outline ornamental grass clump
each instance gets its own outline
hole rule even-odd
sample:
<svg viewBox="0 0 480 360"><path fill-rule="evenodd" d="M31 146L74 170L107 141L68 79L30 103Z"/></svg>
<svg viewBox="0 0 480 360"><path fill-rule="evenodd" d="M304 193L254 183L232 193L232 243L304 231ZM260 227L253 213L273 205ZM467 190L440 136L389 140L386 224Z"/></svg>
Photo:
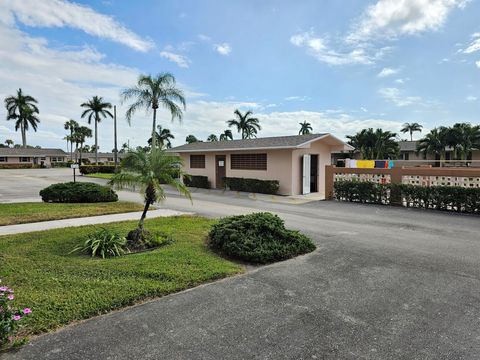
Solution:
<svg viewBox="0 0 480 360"><path fill-rule="evenodd" d="M0 286L0 349L6 348L8 344L14 343L15 338L15 334L18 330L19 324L23 317L31 313L31 309L25 308L21 310L13 306L13 301L15 298L13 289L9 288L6 286Z"/></svg>

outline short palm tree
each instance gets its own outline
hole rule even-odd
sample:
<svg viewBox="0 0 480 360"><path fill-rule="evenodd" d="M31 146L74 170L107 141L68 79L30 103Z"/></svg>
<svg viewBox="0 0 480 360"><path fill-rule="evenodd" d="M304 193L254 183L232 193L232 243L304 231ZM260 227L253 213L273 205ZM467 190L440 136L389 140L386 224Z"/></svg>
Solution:
<svg viewBox="0 0 480 360"><path fill-rule="evenodd" d="M174 136L169 129L164 128L160 125L157 126L158 131L155 132L156 136L157 142L160 146L161 147L171 148L171 140L175 138ZM148 139L148 144L152 145L152 138Z"/></svg>
<svg viewBox="0 0 480 360"><path fill-rule="evenodd" d="M423 128L423 126L415 122L411 123L404 123L401 130L399 130L403 133L407 133L407 131L410 135L411 141L413 141L413 132L421 132Z"/></svg>
<svg viewBox="0 0 480 360"><path fill-rule="evenodd" d="M214 142L218 141L218 137L214 134L210 134L207 139L208 142Z"/></svg>
<svg viewBox="0 0 480 360"><path fill-rule="evenodd" d="M299 131L299 135L304 135L309 134L311 133L313 129L311 125L311 124L306 121L302 122L304 123L299 123L300 127L301 126Z"/></svg>
<svg viewBox="0 0 480 360"><path fill-rule="evenodd" d="M233 140L233 136L231 130L227 129L221 134L220 135L219 139L220 141L224 141Z"/></svg>
<svg viewBox="0 0 480 360"><path fill-rule="evenodd" d="M194 143L194 142L198 142L199 140L193 135L188 135L185 140L187 144Z"/></svg>
<svg viewBox="0 0 480 360"><path fill-rule="evenodd" d="M74 141L76 145L76 153L79 152L79 162L81 165L82 161L82 153L86 139L92 137L92 130L89 128L85 126L80 126L75 129L74 137Z"/></svg>
<svg viewBox="0 0 480 360"><path fill-rule="evenodd" d="M389 131L384 131L380 129L373 130L373 128L369 128L367 129L363 129L355 135L345 136L349 139L348 143L354 147L355 151L359 152L362 159L392 159L397 158L399 151L399 146L396 140L397 135Z"/></svg>
<svg viewBox="0 0 480 360"><path fill-rule="evenodd" d="M182 90L177 87L175 77L169 73L162 73L153 78L151 75L141 75L138 80L135 86L122 91L122 102L133 99L134 101L129 107L126 113L126 117L129 124L134 113L140 109L153 110L152 133L152 148L156 148L156 139L155 135L157 110L161 105L169 111L173 120L177 119L181 121L183 117L183 112L186 108L186 101Z"/></svg>
<svg viewBox="0 0 480 360"><path fill-rule="evenodd" d="M37 106L38 101L30 95L25 95L20 87L18 90L16 95L6 97L4 101L7 112L7 120L16 120L15 127L16 132L20 128L22 139L22 144L24 148L27 147L26 137L26 133L31 125L33 131L37 131L39 120L36 114L39 114L39 110Z"/></svg>
<svg viewBox="0 0 480 360"><path fill-rule="evenodd" d="M456 158L462 160L467 160L468 157L472 150L480 149L480 126L476 125L472 126L471 124L467 123L456 123L451 127L447 129L447 133L446 137L447 145L453 148L455 152Z"/></svg>
<svg viewBox="0 0 480 360"><path fill-rule="evenodd" d="M122 161L119 173L115 174L109 182L118 189L135 187L139 188L144 197L145 206L142 214L136 229L130 232L127 238L131 241L138 244L142 242L145 238L146 232L144 228L144 222L149 206L158 201L164 200L166 196L162 184L167 184L173 186L182 194L191 200L191 194L181 180L185 173L181 170L182 162L180 157L166 153L165 150L158 148L153 148L148 152L138 150L128 152Z"/></svg>
<svg viewBox="0 0 480 360"><path fill-rule="evenodd" d="M98 165L98 124L101 120L101 118L106 118L108 117L113 118L113 114L108 110L112 108L111 103L104 101L102 97L97 96L93 96L93 98L84 103L80 106L86 109L82 113L81 118L87 117L89 125L94 120L95 148L95 161Z"/></svg>
<svg viewBox="0 0 480 360"><path fill-rule="evenodd" d="M440 127L433 129L421 139L417 145L417 153L423 153L424 157L427 155L431 155L438 156L440 160L445 160L446 147L448 144L448 129L444 127Z"/></svg>
<svg viewBox="0 0 480 360"><path fill-rule="evenodd" d="M70 131L69 139L68 139L70 142L70 160L73 160L73 141L74 135L73 135L75 131L79 126L78 122L76 122L76 121L72 119L64 123L64 129Z"/></svg>
<svg viewBox="0 0 480 360"><path fill-rule="evenodd" d="M242 139L247 139L256 137L258 130L261 130L261 127L259 123L259 119L251 116L253 114L251 111L247 111L244 115L238 109L234 111L235 119L228 120L227 123L229 127L235 126L240 134L241 132Z"/></svg>
<svg viewBox="0 0 480 360"><path fill-rule="evenodd" d="M7 147L10 147L14 145L14 141L10 139L6 139L8 140L5 140L5 145L6 143Z"/></svg>

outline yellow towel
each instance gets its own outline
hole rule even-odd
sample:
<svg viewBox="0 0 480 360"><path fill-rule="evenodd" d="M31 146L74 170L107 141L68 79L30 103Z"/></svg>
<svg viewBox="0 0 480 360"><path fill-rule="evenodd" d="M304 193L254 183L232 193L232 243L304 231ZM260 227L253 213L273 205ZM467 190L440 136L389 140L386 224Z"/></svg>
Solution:
<svg viewBox="0 0 480 360"><path fill-rule="evenodd" d="M375 161L373 160L357 160L357 168L374 168L375 166Z"/></svg>

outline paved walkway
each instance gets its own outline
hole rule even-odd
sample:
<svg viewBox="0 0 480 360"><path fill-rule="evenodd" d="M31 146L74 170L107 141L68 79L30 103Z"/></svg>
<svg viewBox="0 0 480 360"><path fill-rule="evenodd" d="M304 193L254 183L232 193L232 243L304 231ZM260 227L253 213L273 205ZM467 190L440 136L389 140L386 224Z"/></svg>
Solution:
<svg viewBox="0 0 480 360"><path fill-rule="evenodd" d="M75 218L41 222L22 224L0 226L0 235L5 235L53 229L67 227L99 224L131 220L138 220L143 212L130 212L128 213L112 214L89 217ZM166 209L159 209L155 210L150 210L147 214L147 219L152 218L185 215L190 215L194 213L177 211Z"/></svg>

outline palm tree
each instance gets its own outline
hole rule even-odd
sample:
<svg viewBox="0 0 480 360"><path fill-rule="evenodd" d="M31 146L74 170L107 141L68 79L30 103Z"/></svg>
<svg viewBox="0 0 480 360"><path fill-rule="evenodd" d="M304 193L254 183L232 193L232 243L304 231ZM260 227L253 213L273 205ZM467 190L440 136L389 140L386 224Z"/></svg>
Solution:
<svg viewBox="0 0 480 360"><path fill-rule="evenodd" d="M301 127L299 131L299 135L304 135L309 134L311 133L313 129L311 125L311 124L306 121L302 122L304 123L299 123L299 124Z"/></svg>
<svg viewBox="0 0 480 360"><path fill-rule="evenodd" d="M233 136L231 130L227 129L221 135L220 133L219 139L220 141L224 141L233 140Z"/></svg>
<svg viewBox="0 0 480 360"><path fill-rule="evenodd" d="M208 142L214 142L218 141L218 137L214 134L210 134L207 139Z"/></svg>
<svg viewBox="0 0 480 360"><path fill-rule="evenodd" d="M67 140L67 150L68 148L68 140L70 141L70 160L73 160L73 141L74 135L73 137L74 132L79 126L78 122L76 122L76 121L72 119L64 123L64 129L70 131L69 139Z"/></svg>
<svg viewBox="0 0 480 360"><path fill-rule="evenodd" d="M447 136L448 138L448 130L445 126L433 129L421 139L417 145L417 153L423 153L424 157L429 154L439 158L441 160L445 160L446 147L448 144Z"/></svg>
<svg viewBox="0 0 480 360"><path fill-rule="evenodd" d="M14 145L14 141L10 139L7 139L6 141L5 139L5 143L9 148Z"/></svg>
<svg viewBox="0 0 480 360"><path fill-rule="evenodd" d="M30 125L34 131L37 131L38 124L40 121L36 115L39 114L39 110L37 106L38 101L31 96L23 94L21 87L17 92L16 96L14 95L6 97L4 101L7 112L7 120L16 120L15 127L15 131L21 130L23 148L27 148L26 136L26 132L29 128Z"/></svg>
<svg viewBox="0 0 480 360"><path fill-rule="evenodd" d="M187 144L194 143L194 142L198 142L199 140L193 135L188 135L185 140Z"/></svg>
<svg viewBox="0 0 480 360"><path fill-rule="evenodd" d="M174 136L169 129L165 129L160 125L157 126L158 131L155 132L157 141L160 145L160 147L166 146L166 148L171 148L171 142L170 140L175 138ZM148 139L148 144L151 145L152 143L152 138Z"/></svg>
<svg viewBox="0 0 480 360"><path fill-rule="evenodd" d="M153 78L151 75L140 75L136 86L123 90L121 95L123 103L130 99L134 99L134 103L130 105L126 113L127 120L130 125L132 116L137 110L142 108L146 110L153 109L152 136L152 148L156 148L156 139L155 135L157 110L161 105L170 112L173 122L176 118L181 121L183 117L183 112L186 108L186 101L182 90L177 87L175 77L169 73L162 73ZM180 107L177 103L180 103Z"/></svg>
<svg viewBox="0 0 480 360"><path fill-rule="evenodd" d="M95 96L86 102L81 104L81 108L82 107L87 109L82 112L81 118L88 116L88 124L92 124L91 123L93 119L95 126L95 161L98 165L98 124L101 120L101 117L106 118L108 117L113 118L112 113L107 109L111 109L112 107L111 103L107 102L104 102L103 97Z"/></svg>
<svg viewBox="0 0 480 360"><path fill-rule="evenodd" d="M123 143L120 150L119 149L119 153L126 153L124 152L128 151L129 147L129 144L127 143Z"/></svg>
<svg viewBox="0 0 480 360"><path fill-rule="evenodd" d="M168 154L163 149L157 148L152 148L150 152L140 150L128 152L122 161L119 172L112 177L110 183L119 189L132 187L139 188L144 196L145 207L142 214L136 229L130 232L127 237L132 243L143 246L142 242L148 232L144 228L144 222L149 206L158 201L164 200L166 196L162 184L166 184L174 186L179 192L191 200L190 194L187 188L181 180L185 174L181 169L182 161L180 157Z"/></svg>
<svg viewBox="0 0 480 360"><path fill-rule="evenodd" d="M404 123L401 130L402 133L407 133L407 131L410 135L411 140L409 141L413 141L413 132L421 132L423 127L423 126L415 122L411 123L406 122L408 123Z"/></svg>
<svg viewBox="0 0 480 360"><path fill-rule="evenodd" d="M79 152L79 162L81 165L82 161L82 150L84 150L84 144L87 138L93 137L92 136L92 130L89 128L85 126L80 126L75 129L74 137L74 141L76 145L76 149L75 153Z"/></svg>
<svg viewBox="0 0 480 360"><path fill-rule="evenodd" d="M456 123L451 127L446 130L446 139L447 145L453 148L455 152L456 158L462 160L467 160L468 157L471 151L480 148L480 126L477 125L473 126L468 123Z"/></svg>
<svg viewBox="0 0 480 360"><path fill-rule="evenodd" d="M363 160L364 159L388 159L397 158L399 151L399 146L395 139L398 136L394 133L389 131L384 131L380 129L373 130L374 128L364 129L354 135L345 136L349 139L348 143L354 147L355 151L359 152Z"/></svg>
<svg viewBox="0 0 480 360"><path fill-rule="evenodd" d="M257 132L261 129L258 118L250 117L253 113L251 111L247 111L244 115L238 109L233 112L237 119L233 119L226 121L229 127L235 126L240 133L241 131L242 139L247 139L251 138L256 137Z"/></svg>

